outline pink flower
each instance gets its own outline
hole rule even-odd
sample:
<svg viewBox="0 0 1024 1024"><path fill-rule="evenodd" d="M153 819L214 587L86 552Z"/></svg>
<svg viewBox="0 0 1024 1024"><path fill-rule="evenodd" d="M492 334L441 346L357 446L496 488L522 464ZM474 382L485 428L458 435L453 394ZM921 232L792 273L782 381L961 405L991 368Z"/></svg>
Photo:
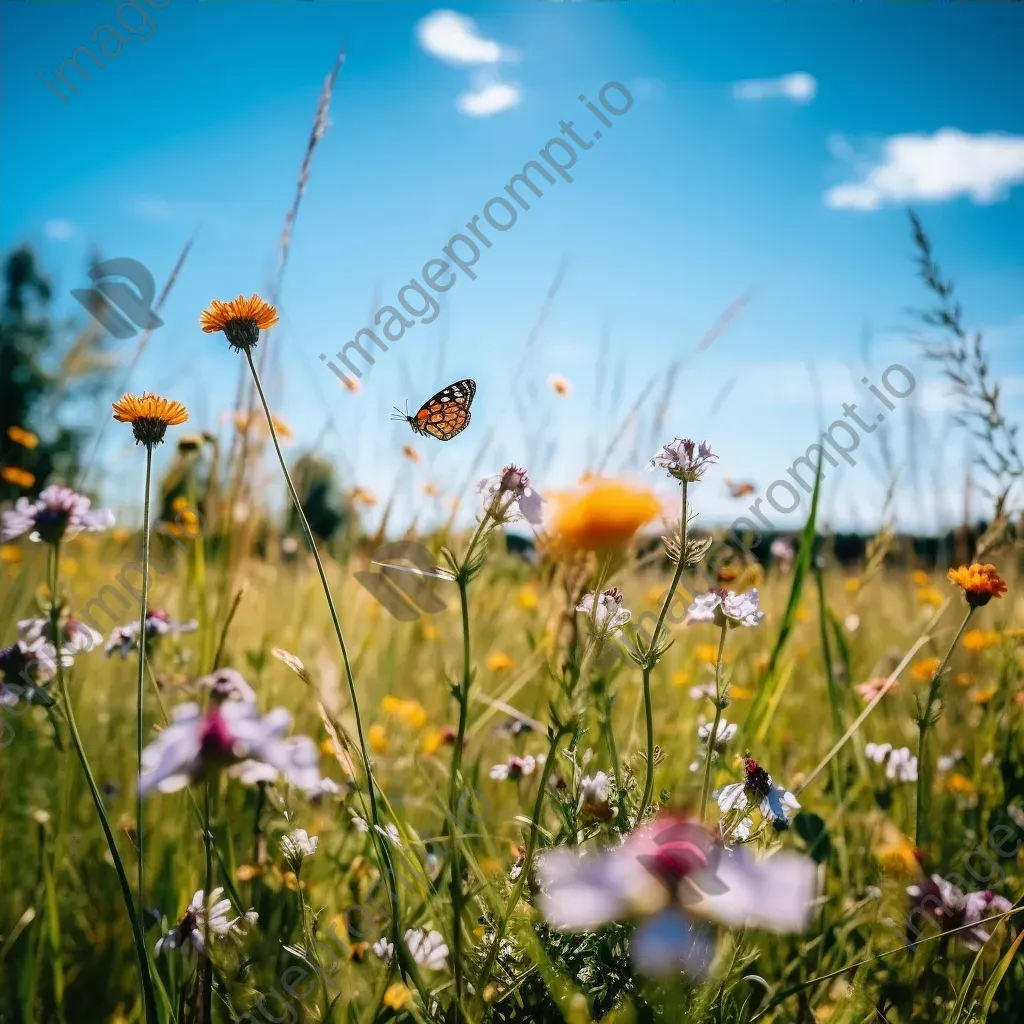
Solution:
<svg viewBox="0 0 1024 1024"><path fill-rule="evenodd" d="M693 919L707 919L734 929L760 928L779 933L802 931L808 924L816 888L817 871L813 861L799 854L780 852L758 861L743 847L725 848L714 835L694 821L663 814L648 826L631 834L617 847L578 852L568 848L553 849L540 856L537 870L542 889L538 907L549 924L562 931L593 931L615 920L634 919L640 922L630 944L636 966L650 974L682 969L696 977L705 976L714 954L714 934Z"/></svg>

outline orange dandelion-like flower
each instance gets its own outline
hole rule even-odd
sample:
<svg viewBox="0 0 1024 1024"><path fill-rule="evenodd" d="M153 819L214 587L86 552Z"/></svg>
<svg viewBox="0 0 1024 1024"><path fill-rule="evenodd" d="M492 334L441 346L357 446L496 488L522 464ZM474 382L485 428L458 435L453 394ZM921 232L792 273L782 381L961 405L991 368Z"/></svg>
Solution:
<svg viewBox="0 0 1024 1024"><path fill-rule="evenodd" d="M968 604L973 608L984 606L994 597L1001 598L1008 588L1005 582L997 573L993 564L974 563L970 567L962 566L957 569L950 569L947 574L948 581L963 589Z"/></svg>
<svg viewBox="0 0 1024 1024"><path fill-rule="evenodd" d="M28 449L33 449L37 447L39 442L37 435L19 426L13 425L7 428L7 435L12 442Z"/></svg>
<svg viewBox="0 0 1024 1024"><path fill-rule="evenodd" d="M914 678L921 681L927 681L931 679L941 663L939 658L935 657L931 657L915 662L911 669L911 673Z"/></svg>
<svg viewBox="0 0 1024 1024"><path fill-rule="evenodd" d="M402 446L402 453L406 459L414 463L418 463L422 460L420 455L411 445L407 444Z"/></svg>
<svg viewBox="0 0 1024 1024"><path fill-rule="evenodd" d="M21 468L12 466L4 466L0 471L0 479L15 486L26 489L33 486L36 479L34 475L30 472Z"/></svg>
<svg viewBox="0 0 1024 1024"><path fill-rule="evenodd" d="M998 691L996 684L989 684L978 688L969 692L968 699L973 703L984 705L990 702L995 696Z"/></svg>
<svg viewBox="0 0 1024 1024"><path fill-rule="evenodd" d="M278 323L279 319L276 308L260 298L256 293L249 298L242 296L228 302L213 300L210 305L200 316L200 324L205 334L223 331L232 349L249 351L258 343L260 330L266 330Z"/></svg>
<svg viewBox="0 0 1024 1024"><path fill-rule="evenodd" d="M168 426L178 425L187 421L188 412L182 403L157 396L150 393L144 393L140 396L125 394L119 401L112 404L113 416L116 421L131 423L136 442L151 447L162 442Z"/></svg>
<svg viewBox="0 0 1024 1024"><path fill-rule="evenodd" d="M571 393L571 384L566 378L558 374L551 374L548 378L548 384L556 394L562 397L568 397Z"/></svg>
<svg viewBox="0 0 1024 1024"><path fill-rule="evenodd" d="M657 497L650 490L639 488L623 482L600 480L573 494L553 496L554 513L550 525L556 547L565 550L606 550L624 547L630 541L640 528L655 518L661 510Z"/></svg>
<svg viewBox="0 0 1024 1024"><path fill-rule="evenodd" d="M967 777L959 773L952 773L946 781L946 787L949 792L959 796L972 797L977 793L974 783Z"/></svg>
<svg viewBox="0 0 1024 1024"><path fill-rule="evenodd" d="M341 380L342 386L348 391L354 394L358 394L362 393L363 388L361 383L358 380L349 378L347 376L343 376Z"/></svg>
<svg viewBox="0 0 1024 1024"><path fill-rule="evenodd" d="M351 497L353 501L366 507L373 507L377 502L376 497L370 492L360 487L356 487L352 492Z"/></svg>

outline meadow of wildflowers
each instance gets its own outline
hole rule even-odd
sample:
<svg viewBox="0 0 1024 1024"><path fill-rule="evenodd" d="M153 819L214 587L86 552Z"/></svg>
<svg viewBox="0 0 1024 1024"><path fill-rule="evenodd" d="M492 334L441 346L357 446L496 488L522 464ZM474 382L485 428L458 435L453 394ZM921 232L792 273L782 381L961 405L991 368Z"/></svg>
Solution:
<svg viewBox="0 0 1024 1024"><path fill-rule="evenodd" d="M563 490L546 489L528 464L488 465L445 492L470 518L388 539L386 510L374 536L353 517L340 538L315 526L316 466L285 458L288 425L271 410L264 384L269 334L279 321L277 293L242 295L195 311L195 327L229 348L241 371L233 450L224 456L194 409L149 389L113 400L108 419L136 443L118 471L136 487L135 516L123 524L91 494L6 466L3 481L26 492L0 515L0 1024L367 1024L371 1022L769 1024L1012 1024L1024 1019L1024 637L1019 513L1012 504L1024 470L979 338L970 335L915 219L922 277L938 305L930 320L948 339L929 353L960 400L991 490L991 516L935 565L883 521L853 566L818 519L831 426L788 473L809 493L800 536L728 534L699 518L710 473L728 471L712 437L678 437L670 415L651 449L619 475L589 473ZM386 548L416 563L387 569L429 583L427 615L387 601L367 567ZM281 257L325 121L333 78L326 84ZM104 599L117 566L126 592L118 622ZM364 511L377 504L369 490L349 480L348 508ZM283 514L251 484L269 470L268 489L288 500ZM153 471L161 445L176 452L168 480ZM570 380L551 375L552 401L572 394ZM7 436L28 451L36 436L22 424Z"/></svg>

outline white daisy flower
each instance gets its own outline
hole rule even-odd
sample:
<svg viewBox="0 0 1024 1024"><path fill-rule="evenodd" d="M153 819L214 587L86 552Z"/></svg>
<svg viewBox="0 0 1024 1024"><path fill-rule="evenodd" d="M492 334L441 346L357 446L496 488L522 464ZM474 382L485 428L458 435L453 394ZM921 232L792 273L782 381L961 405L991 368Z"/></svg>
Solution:
<svg viewBox="0 0 1024 1024"><path fill-rule="evenodd" d="M220 899L224 891L221 886L211 892L207 906L204 890L197 891L181 920L156 943L154 951L157 956L174 949L180 949L186 957L205 956L207 951L206 940L230 937L237 940L244 934L245 925L254 924L259 917L253 909L239 917L230 918L231 902L227 899Z"/></svg>
<svg viewBox="0 0 1024 1024"><path fill-rule="evenodd" d="M492 766L489 773L490 778L499 781L511 780L516 781L525 776L532 774L536 766L537 762L533 756L527 755L525 757L511 756L505 763Z"/></svg>
<svg viewBox="0 0 1024 1024"><path fill-rule="evenodd" d="M316 852L319 842L319 837L309 835L305 829L296 829L281 838L280 843L281 855L290 866L297 874L305 859L313 856Z"/></svg>
<svg viewBox="0 0 1024 1024"><path fill-rule="evenodd" d="M411 929L405 933L405 939L411 954L416 963L430 970L438 971L446 969L449 950L443 939L442 934L435 930Z"/></svg>

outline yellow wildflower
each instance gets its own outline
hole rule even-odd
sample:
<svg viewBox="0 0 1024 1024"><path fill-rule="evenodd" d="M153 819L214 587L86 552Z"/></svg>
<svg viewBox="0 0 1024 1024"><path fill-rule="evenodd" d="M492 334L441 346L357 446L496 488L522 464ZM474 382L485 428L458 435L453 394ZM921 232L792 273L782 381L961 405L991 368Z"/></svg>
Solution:
<svg viewBox="0 0 1024 1024"><path fill-rule="evenodd" d="M514 663L507 653L500 651L496 651L489 656L487 660L487 667L492 671L498 672L508 670L514 667Z"/></svg>
<svg viewBox="0 0 1024 1024"><path fill-rule="evenodd" d="M385 728L379 723L372 724L368 731L368 739L370 747L375 753L382 754L388 750L389 744Z"/></svg>
<svg viewBox="0 0 1024 1024"><path fill-rule="evenodd" d="M532 586L524 585L519 588L517 592L517 602L519 606L525 610L532 610L538 608L538 596L536 591Z"/></svg>
<svg viewBox="0 0 1024 1024"><path fill-rule="evenodd" d="M994 646L998 646L1000 642L1000 636L998 632L993 630L972 629L963 634L962 643L965 650L972 653L977 653Z"/></svg>
<svg viewBox="0 0 1024 1024"><path fill-rule="evenodd" d="M941 606L945 599L942 593L933 587L925 587L918 590L917 595L918 602L922 604L927 604L936 607Z"/></svg>
<svg viewBox="0 0 1024 1024"><path fill-rule="evenodd" d="M976 795L976 788L971 780L962 774L958 773L952 773L946 781L946 788L950 793L961 796L970 797Z"/></svg>

